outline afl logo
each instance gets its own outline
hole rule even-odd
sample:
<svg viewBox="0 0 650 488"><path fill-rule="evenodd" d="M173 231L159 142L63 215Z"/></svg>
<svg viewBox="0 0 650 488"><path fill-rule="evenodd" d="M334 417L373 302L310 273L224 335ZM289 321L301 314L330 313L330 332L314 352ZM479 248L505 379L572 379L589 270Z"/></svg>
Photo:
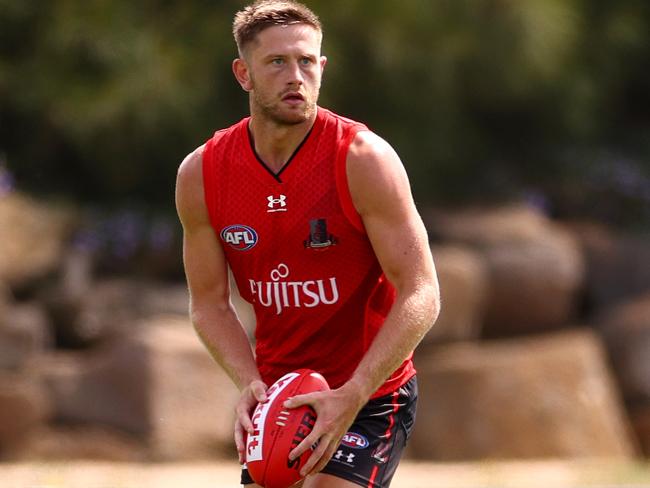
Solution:
<svg viewBox="0 0 650 488"><path fill-rule="evenodd" d="M237 224L226 227L222 230L220 235L222 240L232 248L239 251L245 251L250 249L256 245L258 241L258 235L254 229L245 225Z"/></svg>
<svg viewBox="0 0 650 488"><path fill-rule="evenodd" d="M341 445L351 448L356 449L364 449L369 446L369 441L363 435L352 432L347 432L343 437L341 441Z"/></svg>

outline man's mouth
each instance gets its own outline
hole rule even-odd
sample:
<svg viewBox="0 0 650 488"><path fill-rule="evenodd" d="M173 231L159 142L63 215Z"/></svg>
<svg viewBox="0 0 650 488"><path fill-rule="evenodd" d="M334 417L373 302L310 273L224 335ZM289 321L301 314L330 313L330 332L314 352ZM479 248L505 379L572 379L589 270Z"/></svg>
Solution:
<svg viewBox="0 0 650 488"><path fill-rule="evenodd" d="M282 101L286 101L292 103L296 103L304 101L304 99L303 95L297 92L291 92L286 94L282 97Z"/></svg>

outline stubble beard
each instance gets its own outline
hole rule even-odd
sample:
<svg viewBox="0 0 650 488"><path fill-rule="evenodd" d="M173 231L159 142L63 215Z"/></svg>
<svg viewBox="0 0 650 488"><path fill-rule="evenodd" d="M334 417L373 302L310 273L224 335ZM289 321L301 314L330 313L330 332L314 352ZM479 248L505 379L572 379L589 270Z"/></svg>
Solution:
<svg viewBox="0 0 650 488"><path fill-rule="evenodd" d="M283 110L281 104L284 102L269 102L262 99L256 91L253 91L251 100L256 113L268 120L279 126L292 126L301 124L312 118L316 111L316 98L306 97L302 109Z"/></svg>

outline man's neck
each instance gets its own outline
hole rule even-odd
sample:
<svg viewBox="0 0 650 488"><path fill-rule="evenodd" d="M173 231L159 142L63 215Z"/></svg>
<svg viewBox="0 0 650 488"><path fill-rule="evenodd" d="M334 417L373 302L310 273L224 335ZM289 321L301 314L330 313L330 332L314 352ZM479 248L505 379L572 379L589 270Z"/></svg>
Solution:
<svg viewBox="0 0 650 488"><path fill-rule="evenodd" d="M253 143L256 153L269 168L271 170L276 173L280 171L288 161L305 138L311 129L316 119L316 112L314 112L314 116L302 123L293 125L281 125L264 117L253 114L250 119L249 128L253 138Z"/></svg>

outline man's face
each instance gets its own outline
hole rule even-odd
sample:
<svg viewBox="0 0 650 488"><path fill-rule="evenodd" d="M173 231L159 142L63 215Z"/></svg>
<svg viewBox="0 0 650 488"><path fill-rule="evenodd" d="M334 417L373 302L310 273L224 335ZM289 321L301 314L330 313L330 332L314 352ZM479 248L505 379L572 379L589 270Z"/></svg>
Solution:
<svg viewBox="0 0 650 488"><path fill-rule="evenodd" d="M311 26L304 24L294 24L285 26L272 26L260 32L255 40L247 47L245 56L250 79L250 93L254 111L281 125L294 125L307 121L315 114L323 70L327 59L320 56L321 34Z"/></svg>

